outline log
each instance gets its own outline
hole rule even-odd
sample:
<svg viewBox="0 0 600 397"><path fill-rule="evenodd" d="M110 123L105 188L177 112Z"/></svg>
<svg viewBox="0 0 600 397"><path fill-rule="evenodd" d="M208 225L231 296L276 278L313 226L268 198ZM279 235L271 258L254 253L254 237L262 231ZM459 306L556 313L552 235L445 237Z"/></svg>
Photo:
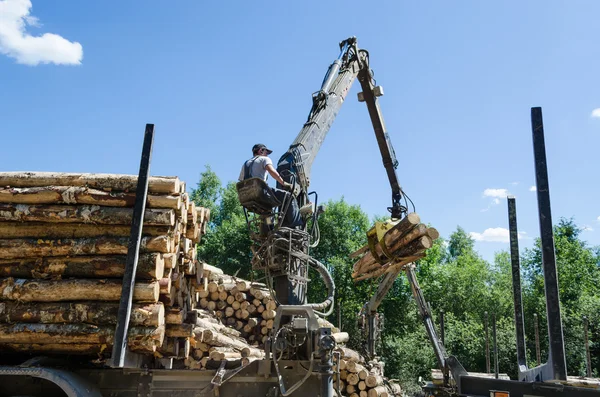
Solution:
<svg viewBox="0 0 600 397"><path fill-rule="evenodd" d="M393 396L401 396L402 394L402 388L399 384L391 382L388 382L388 387L392 393L390 394Z"/></svg>
<svg viewBox="0 0 600 397"><path fill-rule="evenodd" d="M166 310L165 317L165 323L173 325L182 324L186 321L187 314L185 311L180 308L170 308ZM195 318L194 321L192 322L195 322Z"/></svg>
<svg viewBox="0 0 600 397"><path fill-rule="evenodd" d="M0 302L0 322L5 323L83 323L97 325L113 325L117 323L119 303L106 302L83 302L79 303L69 302ZM164 307L160 302L156 304L133 304L130 320L131 325L154 327L162 326L165 322Z"/></svg>
<svg viewBox="0 0 600 397"><path fill-rule="evenodd" d="M241 350L248 346L248 344L232 337L207 329L203 331L202 338L203 342L213 346L231 347L237 350Z"/></svg>
<svg viewBox="0 0 600 397"><path fill-rule="evenodd" d="M64 223L81 223L131 225L133 218L133 208L93 206L85 205L76 206L68 205L34 205L22 204L0 203L0 220L5 221ZM173 226L175 223L175 212L170 209L146 209L144 215L144 225L162 225Z"/></svg>
<svg viewBox="0 0 600 397"><path fill-rule="evenodd" d="M427 235L433 240L434 240L438 239L440 235L437 229L433 228L434 227L429 227L427 230Z"/></svg>
<svg viewBox="0 0 600 397"><path fill-rule="evenodd" d="M354 280L355 282L370 278L378 277L385 273L391 272L403 267L404 266L421 258L425 257L425 253L419 253L419 254L412 256L404 258L398 262L391 262L383 266L376 270L355 277L353 273Z"/></svg>
<svg viewBox="0 0 600 397"><path fill-rule="evenodd" d="M383 377L380 376L375 374L370 374L366 377L365 382L365 384L370 388L374 388L378 386L383 384Z"/></svg>
<svg viewBox="0 0 600 397"><path fill-rule="evenodd" d="M353 373L348 373L346 380L347 383L354 386L357 386L360 380L357 374Z"/></svg>
<svg viewBox="0 0 600 397"><path fill-rule="evenodd" d="M55 223L33 222L10 222L0 222L0 238L78 238L101 237L129 237L131 233L131 225L108 225L77 223ZM154 226L144 225L142 231L142 236L153 236L172 235L176 233L177 221L175 226Z"/></svg>
<svg viewBox="0 0 600 397"><path fill-rule="evenodd" d="M223 275L223 271L222 270L218 268L205 263L203 265L203 277L207 277L210 278L211 274L214 275L218 276L219 275Z"/></svg>
<svg viewBox="0 0 600 397"><path fill-rule="evenodd" d="M384 244L388 247L392 246L394 242L407 233L414 227L420 223L420 217L415 213L410 213L387 232L385 234L383 240ZM367 252L364 256L355 263L353 267L353 272L359 272L361 267L376 262L372 252ZM383 250L377 243L375 246L376 255L381 257L383 254Z"/></svg>
<svg viewBox="0 0 600 397"><path fill-rule="evenodd" d="M367 387L366 386L365 382L361 380L361 382L360 380L358 384L357 386L358 388L361 392L366 390ZM360 379L360 375L359 378Z"/></svg>
<svg viewBox="0 0 600 397"><path fill-rule="evenodd" d="M26 302L48 302L71 301L120 301L122 285L121 280L88 279L60 280L56 281L3 278L0 282L0 298L4 300L12 300ZM159 282L153 282L135 283L133 296L133 300L137 302L157 302L159 295Z"/></svg>
<svg viewBox="0 0 600 397"><path fill-rule="evenodd" d="M39 239L0 239L0 259L7 259L29 257L66 256L93 255L126 255L128 246L129 239L124 237L100 237L95 238L47 240ZM173 251L172 242L168 236L161 236L157 237L142 237L140 251L145 252L156 252L167 253Z"/></svg>
<svg viewBox="0 0 600 397"><path fill-rule="evenodd" d="M385 386L378 386L369 390L368 391L368 397L388 397L389 395Z"/></svg>
<svg viewBox="0 0 600 397"><path fill-rule="evenodd" d="M87 173L65 173L43 172L2 172L0 175L0 186L23 187L56 186L86 186L105 190L130 191L135 192L137 187L137 181L138 177L134 175ZM148 178L148 192L163 193L179 194L181 183L177 177L152 176Z"/></svg>
<svg viewBox="0 0 600 397"><path fill-rule="evenodd" d="M110 326L98 326L83 324L13 324L11 325L0 325L0 344L8 343L25 344L42 344L46 341L52 341L53 343L72 344L103 344L112 345L114 342L114 327ZM157 346L161 345L164 337L164 327L151 328L147 327L130 327L128 335L128 346L137 350L141 350L150 352L155 351Z"/></svg>
<svg viewBox="0 0 600 397"><path fill-rule="evenodd" d="M364 370L364 367L360 364L354 361L348 361L346 365L346 370L349 372L354 373L358 373L363 370Z"/></svg>
<svg viewBox="0 0 600 397"><path fill-rule="evenodd" d="M126 255L116 255L112 256L89 256L67 257L26 258L0 259L0 277L33 278L45 279L68 278L122 278L124 274L126 261ZM164 273L164 260L160 254L140 254L136 271L136 279L153 279L162 278Z"/></svg>
<svg viewBox="0 0 600 397"><path fill-rule="evenodd" d="M22 188L0 187L0 203L33 204L74 204L93 205L117 207L133 207L135 202L135 193L115 192L108 192L101 190L80 186L47 186L43 187L24 187ZM147 208L161 208L178 209L181 205L181 200L180 196L168 195L155 195L149 194L147 197Z"/></svg>
<svg viewBox="0 0 600 397"><path fill-rule="evenodd" d="M156 351L163 357L177 357L179 354L179 339L171 337L165 337L161 346L157 347Z"/></svg>
<svg viewBox="0 0 600 397"><path fill-rule="evenodd" d="M405 246L399 249L396 254L399 258L410 256L427 249L431 248L433 241L429 236L422 236L410 242L410 243Z"/></svg>
<svg viewBox="0 0 600 397"><path fill-rule="evenodd" d="M168 337L184 338L188 338L194 336L194 324L173 324L171 325L167 325L165 329L165 335Z"/></svg>
<svg viewBox="0 0 600 397"><path fill-rule="evenodd" d="M178 358L182 359L188 358L190 355L192 350L191 348L191 344L190 339L192 338L187 338L183 339L179 339L179 353Z"/></svg>
<svg viewBox="0 0 600 397"><path fill-rule="evenodd" d="M351 349L345 347L339 346L334 349L339 352L342 358L347 361L361 362L365 361L363 357L357 352Z"/></svg>
<svg viewBox="0 0 600 397"><path fill-rule="evenodd" d="M346 332L340 332L338 333L332 333L331 335L335 341L335 342L339 344L342 343L347 343L349 340L349 334Z"/></svg>

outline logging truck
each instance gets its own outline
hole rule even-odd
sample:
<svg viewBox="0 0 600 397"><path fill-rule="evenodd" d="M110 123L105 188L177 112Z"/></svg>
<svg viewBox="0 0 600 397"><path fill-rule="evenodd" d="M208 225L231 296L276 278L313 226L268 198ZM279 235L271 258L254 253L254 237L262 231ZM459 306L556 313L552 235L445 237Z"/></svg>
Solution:
<svg viewBox="0 0 600 397"><path fill-rule="evenodd" d="M205 230L210 214L206 208L197 208L186 193L185 184L176 177L149 177L149 169L155 126L146 124L139 176L26 172L0 172L0 396L188 397L211 396L319 396L382 397L403 395L399 385L386 379L374 347L378 335L377 308L399 273L405 270L439 364L441 382L423 387L428 395L495 396L600 396L600 391L567 382L559 311L548 316L551 352L549 362L531 370L523 363L522 334L517 333L519 381L478 376L468 373L456 358L447 354L434 326L431 314L415 277L413 264L440 234L422 224L417 214L408 212L408 204L395 172L398 164L376 100L384 91L374 84L367 51L358 49L355 37L340 42L340 54L327 71L320 89L314 94L309 116L298 136L278 163L277 170L292 189L286 199L275 204L264 196L269 186L253 177L237 185L252 241L252 267L265 273L264 282L242 280L198 259L196 246ZM308 190L312 163L355 78L362 84L358 99L366 103L392 191L391 220L375 225L368 235L369 244L352 255L357 259L351 274L355 280L382 277L378 291L362 311L367 336L364 351L356 352L344 346L349 336L324 319L333 312L335 286L326 266L311 256L309 251L319 243L318 215L324 210L318 205L317 194ZM545 172L541 113L534 113L534 141L536 164L543 246L547 248L552 234ZM309 267L324 278L328 297L321 303L306 303ZM296 228L283 227L280 220L293 200L303 209L304 226ZM558 295L552 282L546 283L548 307L558 307ZM546 276L556 281L555 259L544 257ZM511 235L516 233L516 216L511 212ZM515 297L515 317L519 328L519 303ZM521 288L515 281L515 296Z"/></svg>

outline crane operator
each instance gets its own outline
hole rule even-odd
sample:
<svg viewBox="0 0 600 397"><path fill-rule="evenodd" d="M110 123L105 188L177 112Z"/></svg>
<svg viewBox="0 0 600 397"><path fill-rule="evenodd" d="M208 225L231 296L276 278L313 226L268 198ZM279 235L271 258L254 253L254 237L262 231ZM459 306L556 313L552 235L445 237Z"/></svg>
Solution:
<svg viewBox="0 0 600 397"><path fill-rule="evenodd" d="M267 156L273 152L263 144L255 144L252 148L253 157L247 160L242 167L239 177L239 182L251 178L259 178L266 182L269 174L287 190L292 191L292 184L284 181L273 165L272 160ZM292 198L282 222L282 226L292 228L303 225L303 223L296 200ZM274 196L281 204L292 193L276 188L266 187L270 191L265 191L265 195L272 198ZM272 200L275 207L279 204Z"/></svg>

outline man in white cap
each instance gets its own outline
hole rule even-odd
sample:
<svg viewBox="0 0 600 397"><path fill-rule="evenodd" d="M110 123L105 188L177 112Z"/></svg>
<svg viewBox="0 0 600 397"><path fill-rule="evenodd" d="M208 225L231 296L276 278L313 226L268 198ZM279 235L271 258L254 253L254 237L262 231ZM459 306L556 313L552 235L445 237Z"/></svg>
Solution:
<svg viewBox="0 0 600 397"><path fill-rule="evenodd" d="M284 180L273 166L273 161L267 156L273 152L263 144L255 144L252 149L253 157L245 162L241 170L239 177L239 182L249 178L260 178L266 182L269 174L287 190L292 190L292 185ZM288 210L283 219L282 226L291 227L302 226L302 221L296 200L292 197L291 203L288 208ZM277 199L282 203L290 193L281 189L271 188Z"/></svg>

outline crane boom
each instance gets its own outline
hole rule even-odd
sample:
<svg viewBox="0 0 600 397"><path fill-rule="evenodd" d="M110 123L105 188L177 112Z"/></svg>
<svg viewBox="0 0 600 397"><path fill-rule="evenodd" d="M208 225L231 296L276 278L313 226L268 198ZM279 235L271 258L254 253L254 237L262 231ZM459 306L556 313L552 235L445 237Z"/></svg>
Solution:
<svg viewBox="0 0 600 397"><path fill-rule="evenodd" d="M355 79L359 80L363 91L359 95L359 100L366 103L392 191L392 205L389 209L392 214L392 218L401 218L405 210L400 204L402 197L402 192L396 172L398 164L390 138L386 131L382 115L376 97L383 95L383 90L373 84L372 73L369 64L369 55L367 51L358 49L356 38L352 37L340 43L340 53L338 57L330 66L323 80L320 90L313 94L313 103L307 120L286 153L279 159L277 169L284 179L289 182L293 179L300 187L300 193L297 198L301 207L306 201L306 195L310 182L310 175L313 162Z"/></svg>

